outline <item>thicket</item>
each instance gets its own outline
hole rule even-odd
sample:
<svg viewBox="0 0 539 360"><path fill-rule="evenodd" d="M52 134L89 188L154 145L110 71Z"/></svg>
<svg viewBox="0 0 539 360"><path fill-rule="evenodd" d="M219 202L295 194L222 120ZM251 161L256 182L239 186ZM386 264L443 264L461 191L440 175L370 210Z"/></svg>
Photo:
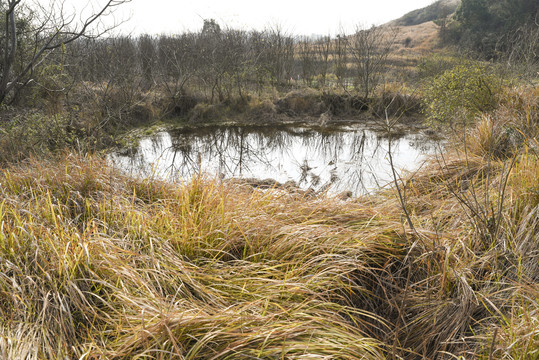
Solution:
<svg viewBox="0 0 539 360"><path fill-rule="evenodd" d="M336 38L326 36L318 38L298 37L283 31L278 25L263 31L246 31L227 28L223 30L214 20L206 20L201 31L172 35L128 37L120 36L103 38L79 39L66 46L50 50L33 69L31 81L26 81L24 97L13 93L3 103L24 104L31 100L28 95L33 91L44 91L42 102L53 101L46 96L63 96L69 98L80 84L86 84L100 96L99 89L105 97L122 96L124 101L133 98L135 90L146 92L154 90L164 93L172 108L181 113L187 105L182 100L187 96L200 97L210 103L244 99L254 95L269 94L274 90L285 91L301 85L321 89L339 89L346 92L354 92L368 99L380 83L385 59L395 35L379 28L362 29L358 27L354 34L341 34ZM24 60L32 50L19 45L15 67L24 65Z"/></svg>
<svg viewBox="0 0 539 360"><path fill-rule="evenodd" d="M530 66L537 66L537 55L539 51L539 3L534 0L463 0L456 12L453 23L449 25L449 37L461 47L488 59L504 59L516 63L523 62Z"/></svg>
<svg viewBox="0 0 539 360"><path fill-rule="evenodd" d="M214 21L211 26L205 25L201 31L174 35L151 36L145 35L138 38L120 37L79 42L70 48L65 60L71 65L65 68L70 77L108 91L122 94L135 90L149 98L159 94L163 96L158 108L165 112L183 115L189 112L197 102L203 101L208 104L233 103L245 103L254 98L274 100L278 96L300 87L317 88L321 93L328 91L369 99L382 81L387 57L395 35L380 28L360 29L349 35L342 34L335 38L327 36L319 38L296 37L285 32L278 26L262 31L243 31L232 29L222 29ZM130 94L126 94L121 100L131 99Z"/></svg>

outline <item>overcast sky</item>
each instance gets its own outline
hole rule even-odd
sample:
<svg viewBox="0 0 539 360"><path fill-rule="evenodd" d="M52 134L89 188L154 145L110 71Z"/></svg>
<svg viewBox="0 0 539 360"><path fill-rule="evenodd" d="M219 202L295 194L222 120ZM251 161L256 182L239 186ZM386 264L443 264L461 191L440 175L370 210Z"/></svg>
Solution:
<svg viewBox="0 0 539 360"><path fill-rule="evenodd" d="M303 35L336 33L342 27L349 31L357 24L365 26L384 23L397 18L408 12L431 4L434 0L327 0L323 1L289 0L205 0L188 1L173 0L134 0L117 8L115 16L120 19L130 18L121 28L122 32L135 34L146 33L153 34L168 33L176 33L188 30L196 31L202 28L203 19L215 19L221 26L245 29L262 29L268 26L278 24L285 30L296 35ZM66 0L72 7L80 8L82 4L87 4L89 0ZM105 0L92 0L102 4Z"/></svg>

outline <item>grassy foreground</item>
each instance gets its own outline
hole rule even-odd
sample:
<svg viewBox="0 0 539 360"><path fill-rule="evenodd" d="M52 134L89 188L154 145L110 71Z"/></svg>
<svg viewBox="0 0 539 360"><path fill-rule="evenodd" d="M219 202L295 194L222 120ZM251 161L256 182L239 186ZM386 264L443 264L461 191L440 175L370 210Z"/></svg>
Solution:
<svg viewBox="0 0 539 360"><path fill-rule="evenodd" d="M218 182L200 177L182 186L125 177L97 157L66 155L53 161L32 160L2 169L0 183L0 357L8 359L340 359L431 358L535 359L539 357L539 164L537 153L537 97L514 96L518 103L500 109L497 114L485 116L471 132L470 143L441 157L405 184L405 203L415 230L404 225L402 206L392 192L346 202L327 197L303 198L279 191L259 191L243 186Z"/></svg>

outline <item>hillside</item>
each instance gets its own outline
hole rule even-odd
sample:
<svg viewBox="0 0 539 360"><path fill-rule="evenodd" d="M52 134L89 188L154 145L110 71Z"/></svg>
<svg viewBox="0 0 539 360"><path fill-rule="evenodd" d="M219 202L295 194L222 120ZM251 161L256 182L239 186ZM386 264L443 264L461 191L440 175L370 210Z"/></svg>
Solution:
<svg viewBox="0 0 539 360"><path fill-rule="evenodd" d="M445 18L449 18L454 14L462 0L438 0L430 5L410 12L397 19L391 21L381 26L396 30L395 44L392 48L393 53L392 57L402 57L402 56L415 58L424 56L433 51L439 45L440 19Z"/></svg>
<svg viewBox="0 0 539 360"><path fill-rule="evenodd" d="M410 26L422 24L431 21L435 21L443 17L446 17L454 13L461 2L461 0L439 0L426 7L412 11L397 19L390 22L389 25L396 26Z"/></svg>
<svg viewBox="0 0 539 360"><path fill-rule="evenodd" d="M432 21L428 21L420 24L405 26L402 25L393 27L397 32L393 49L396 55L422 56L431 51L438 43L439 26Z"/></svg>

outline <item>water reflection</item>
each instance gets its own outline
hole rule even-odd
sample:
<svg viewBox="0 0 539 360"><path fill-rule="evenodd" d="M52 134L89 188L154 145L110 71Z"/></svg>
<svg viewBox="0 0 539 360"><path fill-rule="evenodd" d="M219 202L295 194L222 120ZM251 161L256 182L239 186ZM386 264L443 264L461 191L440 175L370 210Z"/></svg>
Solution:
<svg viewBox="0 0 539 360"><path fill-rule="evenodd" d="M298 127L215 126L199 129L185 129L158 133L154 136L142 140L135 154L128 155L117 153L111 155L111 160L123 169L136 175L156 176L174 181L185 180L200 171L225 178L270 178L282 183L293 180L302 189L312 188L319 191L327 189L332 192L352 191L356 195L374 191L391 180L389 161L387 156L388 140L365 128L352 126L329 130ZM428 154L434 152L436 144L417 133L393 139L391 145L394 163L397 169L415 170Z"/></svg>

